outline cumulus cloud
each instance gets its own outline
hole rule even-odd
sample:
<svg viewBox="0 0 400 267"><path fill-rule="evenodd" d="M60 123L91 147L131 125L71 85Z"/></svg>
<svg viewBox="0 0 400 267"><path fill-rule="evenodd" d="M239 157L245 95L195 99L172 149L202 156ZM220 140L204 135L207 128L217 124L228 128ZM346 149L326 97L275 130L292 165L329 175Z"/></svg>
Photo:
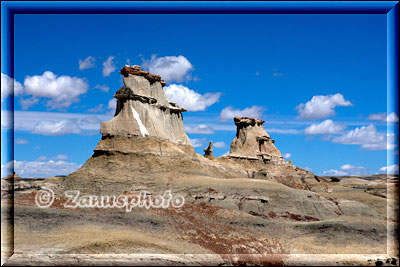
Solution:
<svg viewBox="0 0 400 267"><path fill-rule="evenodd" d="M16 96L22 94L23 90L23 88L22 84L5 74L1 73L1 102L3 102L3 100L14 92L14 96Z"/></svg>
<svg viewBox="0 0 400 267"><path fill-rule="evenodd" d="M216 142L212 145L216 148L225 148L226 146L226 144L224 142L220 141L218 142Z"/></svg>
<svg viewBox="0 0 400 267"><path fill-rule="evenodd" d="M219 119L220 121L224 121L231 120L236 116L247 117L255 117L259 118L262 116L263 108L263 107L258 106L254 106L246 108L242 110L233 108L232 106L228 106L223 109L220 114Z"/></svg>
<svg viewBox="0 0 400 267"><path fill-rule="evenodd" d="M214 133L214 129L213 128L209 126L204 124L199 124L201 125L193 126L185 126L185 129L188 134L212 134Z"/></svg>
<svg viewBox="0 0 400 267"><path fill-rule="evenodd" d="M14 142L15 140L15 144L19 144L23 145L24 144L28 144L28 141L25 139L15 139Z"/></svg>
<svg viewBox="0 0 400 267"><path fill-rule="evenodd" d="M204 146L204 144L207 140L204 138L200 138L202 139L190 139L191 142L193 147L196 148Z"/></svg>
<svg viewBox="0 0 400 267"><path fill-rule="evenodd" d="M185 80L191 79L189 72L194 69L192 65L187 58L181 55L177 56L173 56L157 57L153 55L150 60L144 60L142 63L142 67L146 69L150 72L161 76L164 81L169 82L181 82Z"/></svg>
<svg viewBox="0 0 400 267"><path fill-rule="evenodd" d="M299 114L298 118L303 119L319 119L324 118L335 115L335 110L334 110L336 106L350 106L353 104L349 101L345 100L342 94L338 93L334 95L317 95L312 97L312 99L304 104L304 103L299 104L296 108Z"/></svg>
<svg viewBox="0 0 400 267"><path fill-rule="evenodd" d="M75 163L68 162L61 160L52 160L20 161L15 160L11 161L4 165L2 165L2 173L11 173L12 168L14 164L14 169L17 174L22 177L27 177L31 178L32 177L43 178L50 177L58 175L67 175L79 169L83 165ZM3 170L8 169L8 172Z"/></svg>
<svg viewBox="0 0 400 267"><path fill-rule="evenodd" d="M106 77L110 75L110 74L116 70L116 67L113 61L115 57L113 56L109 56L106 61L103 62L103 76Z"/></svg>
<svg viewBox="0 0 400 267"><path fill-rule="evenodd" d="M103 108L103 104L99 104L99 105L93 108L88 109L89 112L95 113L100 112Z"/></svg>
<svg viewBox="0 0 400 267"><path fill-rule="evenodd" d="M283 154L283 157L287 159L291 157L291 153L287 153Z"/></svg>
<svg viewBox="0 0 400 267"><path fill-rule="evenodd" d="M79 59L79 70L90 69L88 68L93 68L94 66L95 59L93 57L89 56L84 60Z"/></svg>
<svg viewBox="0 0 400 267"><path fill-rule="evenodd" d="M345 164L341 166L341 170L346 172L348 176L349 175L360 175L367 174L367 171L365 167L361 166L354 166L350 164Z"/></svg>
<svg viewBox="0 0 400 267"><path fill-rule="evenodd" d="M81 132L81 128L79 127L76 119L69 119L71 120L53 121L45 121L47 120L42 121L35 126L32 131L33 134L50 135L55 135L53 136L60 135L73 134L77 134Z"/></svg>
<svg viewBox="0 0 400 267"><path fill-rule="evenodd" d="M377 113L369 115L367 119L371 120L375 120L392 123L395 123L399 121L399 118L396 113L393 112L388 115L387 114L386 112L381 112L383 113Z"/></svg>
<svg viewBox="0 0 400 267"><path fill-rule="evenodd" d="M99 89L104 92L108 92L109 91L109 87L106 85L99 85L101 84L97 85L93 88Z"/></svg>
<svg viewBox="0 0 400 267"><path fill-rule="evenodd" d="M169 85L165 86L164 90L169 100L176 103L180 106L190 111L203 111L208 107L219 101L221 93L207 93L203 95L200 94L195 91L188 88L182 85L174 84Z"/></svg>
<svg viewBox="0 0 400 267"><path fill-rule="evenodd" d="M372 150L380 150L393 149L398 145L394 144L395 138L395 134L390 134L382 133L378 132L374 125L370 124L371 125L359 127L349 131L343 135L334 138L331 140L335 143L345 144L352 145L361 145L361 149Z"/></svg>
<svg viewBox="0 0 400 267"><path fill-rule="evenodd" d="M44 97L52 99L48 101L45 105L53 109L56 108L62 108L69 107L73 103L79 101L79 95L86 93L88 88L88 84L86 80L81 78L66 76L62 75L57 77L54 73L50 71L46 71L41 75L30 76L26 77L24 81L25 93L28 95L32 95L38 97Z"/></svg>
<svg viewBox="0 0 400 267"><path fill-rule="evenodd" d="M334 134L344 132L342 131L346 128L345 126L338 123L333 122L332 120L328 119L320 123L316 123L311 125L304 130L304 133L307 134L313 135L318 134Z"/></svg>
<svg viewBox="0 0 400 267"><path fill-rule="evenodd" d="M399 165L395 164L394 165L388 166L384 166L379 169L381 170L379 171L384 172L388 174L398 174L399 172Z"/></svg>

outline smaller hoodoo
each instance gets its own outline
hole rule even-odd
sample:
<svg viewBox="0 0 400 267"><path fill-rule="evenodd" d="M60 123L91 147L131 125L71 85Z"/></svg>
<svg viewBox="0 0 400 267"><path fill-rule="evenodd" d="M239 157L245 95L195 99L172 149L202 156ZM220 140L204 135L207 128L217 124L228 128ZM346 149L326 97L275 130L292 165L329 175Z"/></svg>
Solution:
<svg viewBox="0 0 400 267"><path fill-rule="evenodd" d="M231 144L230 151L227 157L232 158L254 160L258 160L270 163L278 164L288 164L283 158L280 151L275 147L274 142L265 130L263 126L264 121L256 118L242 117L234 117L234 122L237 127L236 135Z"/></svg>

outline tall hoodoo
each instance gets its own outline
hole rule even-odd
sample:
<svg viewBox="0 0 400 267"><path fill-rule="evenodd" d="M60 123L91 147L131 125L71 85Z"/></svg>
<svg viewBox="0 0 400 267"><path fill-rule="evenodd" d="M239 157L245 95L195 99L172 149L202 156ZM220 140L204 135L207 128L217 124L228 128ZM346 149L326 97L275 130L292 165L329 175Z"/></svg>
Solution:
<svg viewBox="0 0 400 267"><path fill-rule="evenodd" d="M227 157L238 158L242 158L252 160L262 160L265 162L269 162L277 164L284 164L286 163L279 150L275 147L274 142L265 130L263 126L264 121L256 118L242 117L235 117L234 122L237 127L236 137L234 139L231 144L230 152Z"/></svg>
<svg viewBox="0 0 400 267"><path fill-rule="evenodd" d="M136 65L131 66L125 65L120 72L123 76L123 80L124 86L119 89L114 95L117 100L116 111L113 119L107 122L101 123L100 130L103 137L102 140L109 139L127 138L131 139L146 138L161 140L166 140L179 146L183 146L190 150L193 150L189 139L184 129L182 113L187 111L174 103L169 102L163 89L165 83L159 75L155 75L141 69ZM101 151L118 148L113 140L112 144L105 142L100 142L94 151Z"/></svg>

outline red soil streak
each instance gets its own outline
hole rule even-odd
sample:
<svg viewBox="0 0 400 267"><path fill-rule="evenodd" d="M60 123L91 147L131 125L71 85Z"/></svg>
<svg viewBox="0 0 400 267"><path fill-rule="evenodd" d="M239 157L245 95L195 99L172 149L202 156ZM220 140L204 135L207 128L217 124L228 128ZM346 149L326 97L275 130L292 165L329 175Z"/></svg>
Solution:
<svg viewBox="0 0 400 267"><path fill-rule="evenodd" d="M185 204L181 209L155 209L151 211L170 218L175 222L176 229L182 232L183 238L212 251L218 254L230 265L283 265L283 259L287 253L281 244L274 240L269 240L260 236L260 235L244 228L231 226L226 223L219 222L218 219L230 219L218 213L220 210L230 211L220 207L212 206L206 203L199 203L197 204Z"/></svg>
<svg viewBox="0 0 400 267"><path fill-rule="evenodd" d="M35 198L36 194L36 192L32 192L23 196L15 197L15 204L21 206L36 206ZM55 197L54 201L50 207L50 208L61 209L65 209L64 204L67 200L68 199L63 198Z"/></svg>
<svg viewBox="0 0 400 267"><path fill-rule="evenodd" d="M280 217L285 218L291 219L297 221L320 221L319 219L311 216L303 216L298 214L294 214L289 212L286 212L286 214L280 215Z"/></svg>

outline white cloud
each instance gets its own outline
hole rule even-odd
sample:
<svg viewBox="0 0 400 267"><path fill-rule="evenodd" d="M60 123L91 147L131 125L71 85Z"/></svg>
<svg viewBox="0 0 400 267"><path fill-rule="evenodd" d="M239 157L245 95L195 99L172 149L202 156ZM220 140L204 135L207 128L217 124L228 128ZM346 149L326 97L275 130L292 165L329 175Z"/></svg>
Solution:
<svg viewBox="0 0 400 267"><path fill-rule="evenodd" d="M103 76L106 77L110 75L110 74L116 70L116 67L113 61L115 57L113 56L109 56L106 61L103 62Z"/></svg>
<svg viewBox="0 0 400 267"><path fill-rule="evenodd" d="M33 134L50 135L60 135L73 134L77 134L81 132L81 128L79 127L76 119L72 119L68 120L64 120L56 122L52 121L45 121L47 120L42 121L35 126L32 131Z"/></svg>
<svg viewBox="0 0 400 267"><path fill-rule="evenodd" d="M47 101L46 105L53 109L56 108L60 108L69 107L72 103L80 101L78 97L82 94L86 93L88 88L88 84L85 79L75 77L65 76L61 76L57 77L54 73L50 71L45 71L42 75L28 76L24 81L25 93L28 95L32 95L38 97L44 97L52 99Z"/></svg>
<svg viewBox="0 0 400 267"><path fill-rule="evenodd" d="M283 157L288 159L289 158L291 157L291 153L286 153L282 155L284 156Z"/></svg>
<svg viewBox="0 0 400 267"><path fill-rule="evenodd" d="M37 125L44 121L49 121L55 124L65 120L78 124L77 125L83 131L80 133L85 134L89 131L98 131L100 127L100 121L106 121L112 119L112 114L108 114L106 113L102 115L94 114L67 113L55 112L47 112L25 111L16 111L12 112L4 110L1 110L1 127L5 129L10 129L13 125L15 131L19 131L32 132ZM12 126L11 121L13 115L14 117L14 123Z"/></svg>
<svg viewBox="0 0 400 267"><path fill-rule="evenodd" d="M304 130L304 133L312 135L317 134L330 134L341 133L346 127L343 125L336 123L329 119L320 123L316 123L311 125Z"/></svg>
<svg viewBox="0 0 400 267"><path fill-rule="evenodd" d="M343 135L332 139L333 142L336 143L352 145L361 145L361 149L372 150L380 150L393 149L398 145L394 144L395 138L394 134L390 134L382 133L378 132L374 125L370 124L369 126L364 126L356 128L353 130L349 131Z"/></svg>
<svg viewBox="0 0 400 267"><path fill-rule="evenodd" d="M109 91L109 87L106 85L99 85L101 84L97 85L93 88L99 89L104 92L108 92Z"/></svg>
<svg viewBox="0 0 400 267"><path fill-rule="evenodd" d="M394 122L399 122L399 117L393 112L389 114L386 119L387 122L396 123Z"/></svg>
<svg viewBox="0 0 400 267"><path fill-rule="evenodd" d="M23 90L23 88L22 84L5 74L1 73L1 102L3 102L3 100L14 92L14 96L16 96L22 94Z"/></svg>
<svg viewBox="0 0 400 267"><path fill-rule="evenodd" d="M67 175L79 169L82 165L80 164L68 162L60 160L51 160L45 161L47 160L27 161L18 161L14 160L2 166L2 175L8 172L3 172L7 168L10 174L12 167L14 163L14 169L17 174L21 177L38 177L43 178L50 177L58 175Z"/></svg>
<svg viewBox="0 0 400 267"><path fill-rule="evenodd" d="M323 170L322 175L331 176L346 176L347 174L347 172L339 170L327 170L329 171L324 171Z"/></svg>
<svg viewBox="0 0 400 267"><path fill-rule="evenodd" d="M204 138L200 138L202 139L190 139L191 142L193 147L195 148L200 147L202 147L207 140Z"/></svg>
<svg viewBox="0 0 400 267"><path fill-rule="evenodd" d="M349 175L360 175L367 174L367 171L365 167L361 166L354 166L349 164L345 164L341 166L341 170L346 172L348 176Z"/></svg>
<svg viewBox="0 0 400 267"><path fill-rule="evenodd" d="M38 103L39 101L39 99L38 98L33 96L33 97L28 98L24 99L20 99L20 104L23 110L25 110L34 105Z"/></svg>
<svg viewBox="0 0 400 267"><path fill-rule="evenodd" d="M185 80L191 79L189 72L194 69L192 65L188 59L181 55L177 56L166 56L157 58L154 54L150 60L144 60L142 63L142 67L146 69L151 73L159 75L167 82L181 82Z"/></svg>
<svg viewBox="0 0 400 267"><path fill-rule="evenodd" d="M299 114L298 118L303 119L319 119L324 118L335 115L335 110L334 110L336 106L350 106L353 104L349 101L345 100L342 94L338 93L334 95L317 95L312 97L312 99L304 104L304 103L299 104L296 108Z"/></svg>
<svg viewBox="0 0 400 267"><path fill-rule="evenodd" d="M43 161L47 160L47 156L39 156L36 161Z"/></svg>
<svg viewBox="0 0 400 267"><path fill-rule="evenodd" d="M380 171L384 172L388 174L398 174L399 172L399 165L395 164L394 165L388 166L384 166L380 168Z"/></svg>
<svg viewBox="0 0 400 267"><path fill-rule="evenodd" d="M14 142L15 140L15 144L19 144L23 145L24 144L28 144L28 141L25 139L15 139Z"/></svg>
<svg viewBox="0 0 400 267"><path fill-rule="evenodd" d="M112 98L114 99L109 100L108 105L107 107L109 111L108 110L108 114L114 115L116 110L117 100L118 99Z"/></svg>
<svg viewBox="0 0 400 267"><path fill-rule="evenodd" d="M371 120L375 120L392 123L395 123L399 121L399 118L396 113L393 112L388 115L386 115L387 113L385 112L381 112L383 113L377 113L369 115L367 119Z"/></svg>
<svg viewBox="0 0 400 267"><path fill-rule="evenodd" d="M89 56L84 60L80 60L79 58L79 70L85 70L83 69L93 68L94 66L95 59L93 57Z"/></svg>
<svg viewBox="0 0 400 267"><path fill-rule="evenodd" d="M177 103L180 106L190 111L203 111L208 107L219 101L221 93L207 93L203 95L200 94L195 91L188 88L182 85L174 84L170 85L166 86L165 85L164 90L169 100L169 101Z"/></svg>
<svg viewBox="0 0 400 267"><path fill-rule="evenodd" d="M7 130L12 128L13 125L12 120L13 122L14 113L6 110L1 110L1 130Z"/></svg>
<svg viewBox="0 0 400 267"><path fill-rule="evenodd" d="M199 124L201 125L193 126L185 126L185 129L188 134L212 134L214 133L214 129L213 128L209 126L204 124Z"/></svg>
<svg viewBox="0 0 400 267"><path fill-rule="evenodd" d="M60 154L56 156L55 159L62 160L64 160L68 158L68 156L61 154Z"/></svg>
<svg viewBox="0 0 400 267"><path fill-rule="evenodd" d="M246 108L242 110L233 108L232 106L228 106L223 109L220 114L219 119L221 121L234 120L232 119L236 116L247 117L254 117L258 118L262 117L263 107L258 106L254 106Z"/></svg>
<svg viewBox="0 0 400 267"><path fill-rule="evenodd" d="M386 117L386 112L381 112L383 113L376 113L369 115L367 119L370 120L374 120L385 121Z"/></svg>
<svg viewBox="0 0 400 267"><path fill-rule="evenodd" d="M93 108L87 110L90 112L95 113L100 112L103 108L103 104L99 104L99 105Z"/></svg>
<svg viewBox="0 0 400 267"><path fill-rule="evenodd" d="M220 141L218 142L216 142L212 145L216 148L225 148L226 146L226 144L224 142Z"/></svg>

